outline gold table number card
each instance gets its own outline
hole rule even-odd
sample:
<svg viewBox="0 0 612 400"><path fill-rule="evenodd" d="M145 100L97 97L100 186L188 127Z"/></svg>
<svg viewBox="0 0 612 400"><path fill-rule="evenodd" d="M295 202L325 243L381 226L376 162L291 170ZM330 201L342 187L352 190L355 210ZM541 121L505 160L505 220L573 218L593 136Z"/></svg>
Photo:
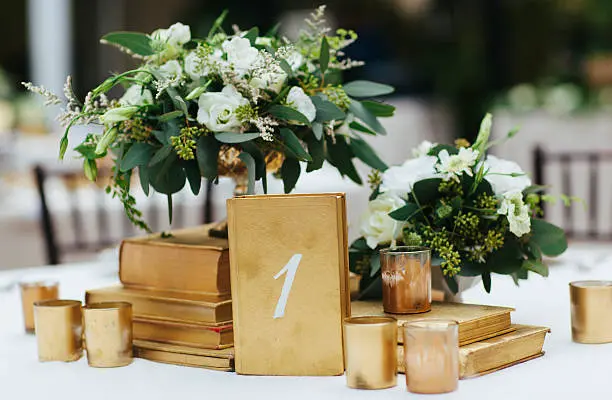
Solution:
<svg viewBox="0 0 612 400"><path fill-rule="evenodd" d="M323 194L247 196L228 199L228 220L234 325L235 367L239 374L310 376L339 375L344 373L342 322L350 313L350 294L348 286L348 260L345 195L341 194Z"/></svg>

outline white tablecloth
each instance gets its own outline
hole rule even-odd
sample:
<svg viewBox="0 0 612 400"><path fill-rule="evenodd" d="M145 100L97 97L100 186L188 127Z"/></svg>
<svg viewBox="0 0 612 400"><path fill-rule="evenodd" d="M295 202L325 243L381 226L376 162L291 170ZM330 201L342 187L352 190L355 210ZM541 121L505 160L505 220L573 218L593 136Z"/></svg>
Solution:
<svg viewBox="0 0 612 400"><path fill-rule="evenodd" d="M0 399L92 400L97 399L186 399L190 398L223 399L359 399L363 398L400 399L420 397L405 392L404 376L400 374L397 387L381 391L362 391L345 388L345 377L252 377L200 369L160 364L138 359L128 367L112 369L97 369L88 367L85 357L76 363L38 363L35 337L23 333L19 295L16 287L6 288L7 284L24 277L43 276L58 279L61 284L61 295L65 298L83 299L84 290L116 283L117 262L110 261L61 267L5 271L0 274L0 284L4 289L0 294ZM612 345L580 345L572 342L570 332L568 281L585 279L612 279L612 252L604 246L574 245L551 269L551 278L545 279L534 276L517 289L509 277L493 277L493 294L487 295L479 286L464 294L465 301L516 307L513 322L549 326L553 330L546 340L544 357L483 377L461 381L457 392L439 397L451 399L487 400L518 399L609 399L612 358Z"/></svg>

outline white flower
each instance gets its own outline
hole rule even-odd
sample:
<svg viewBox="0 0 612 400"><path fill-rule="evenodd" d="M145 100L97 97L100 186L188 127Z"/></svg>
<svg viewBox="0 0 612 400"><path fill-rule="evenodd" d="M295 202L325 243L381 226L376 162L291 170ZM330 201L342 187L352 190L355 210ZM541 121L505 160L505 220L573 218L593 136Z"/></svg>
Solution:
<svg viewBox="0 0 612 400"><path fill-rule="evenodd" d="M530 179L517 163L495 157L496 156L488 155L484 164L486 173L484 178L490 183L495 194L499 195L503 195L508 192L515 191L521 192L531 185L532 183ZM520 175L518 176L511 176L511 174Z"/></svg>
<svg viewBox="0 0 612 400"><path fill-rule="evenodd" d="M255 41L256 46L257 45L264 46L272 46L272 38L268 37L257 37Z"/></svg>
<svg viewBox="0 0 612 400"><path fill-rule="evenodd" d="M167 29L159 29L153 32L150 36L155 40L164 42L172 46L180 46L190 41L191 37L190 27L179 22L174 24Z"/></svg>
<svg viewBox="0 0 612 400"><path fill-rule="evenodd" d="M418 158L418 157L427 156L431 149L437 145L437 143L433 143L429 141L425 140L424 141L420 143L417 147L412 150L412 153L413 157Z"/></svg>
<svg viewBox="0 0 612 400"><path fill-rule="evenodd" d="M210 65L220 65L225 61L221 59L223 54L221 50L217 49L213 53L208 56L207 60L203 60L197 56L196 52L191 52L185 57L184 62L184 69L186 73L190 76L193 81L197 81L200 77L209 75L212 71Z"/></svg>
<svg viewBox="0 0 612 400"><path fill-rule="evenodd" d="M260 75L254 76L249 82L251 86L255 88L260 89L270 90L276 93L280 92L284 84L287 76L283 71L277 73L273 72L266 72Z"/></svg>
<svg viewBox="0 0 612 400"><path fill-rule="evenodd" d="M138 111L139 107L135 106L125 106L123 107L111 108L107 111L99 118L102 123L107 124L111 124L122 121L129 120L132 116L132 115Z"/></svg>
<svg viewBox="0 0 612 400"><path fill-rule="evenodd" d="M252 47L249 40L241 37L235 37L225 41L222 45L223 50L227 53L227 62L234 67L235 71L241 75L243 75L251 69L258 60L259 56L259 52L256 48Z"/></svg>
<svg viewBox="0 0 612 400"><path fill-rule="evenodd" d="M204 93L199 97L198 104L199 107L197 115L197 121L203 124L213 132L238 132L243 122L236 117L235 110L240 106L247 105L248 101L231 85L226 85L221 92L210 92Z"/></svg>
<svg viewBox="0 0 612 400"><path fill-rule="evenodd" d="M475 163L478 157L479 153L478 151L467 148L460 148L458 154L454 155L450 155L446 149L442 150L438 155L440 162L436 166L436 170L441 173L442 173L445 179L453 179L458 180L458 177L464 173L470 176L473 176L471 168Z"/></svg>
<svg viewBox="0 0 612 400"><path fill-rule="evenodd" d="M311 122L315 120L316 114L316 109L311 99L305 93L302 88L298 87L292 87L289 92L287 97L286 104L291 107L303 114Z"/></svg>
<svg viewBox="0 0 612 400"><path fill-rule="evenodd" d="M522 192L518 191L514 191L503 194L503 197L500 208L498 210L498 214L502 215L506 215L509 225L510 231L518 237L520 237L530 232L531 228L531 222L529 212L529 206L525 204L524 205Z"/></svg>
<svg viewBox="0 0 612 400"><path fill-rule="evenodd" d="M297 52L299 51L293 50L295 51L292 51L286 56L285 61L289 64L293 71L295 71L301 67L303 63L304 59L301 53Z"/></svg>
<svg viewBox="0 0 612 400"><path fill-rule="evenodd" d="M159 67L159 72L162 77L169 81L178 81L182 74L182 69L180 63L176 60L170 60L165 63Z"/></svg>
<svg viewBox="0 0 612 400"><path fill-rule="evenodd" d="M384 243L388 243L397 238L401 235L402 223L394 220L387 214L405 205L404 201L398 197L390 194L381 194L376 198L368 203L368 209L362 217L360 229L360 233L366 240L368 246L373 249L378 245Z"/></svg>
<svg viewBox="0 0 612 400"><path fill-rule="evenodd" d="M385 171L382 176L382 182L379 189L382 192L390 192L397 196L405 197L409 193L416 182L421 180L439 177L435 170L435 166L437 158L433 156L426 156L408 160L400 166L392 166Z"/></svg>
<svg viewBox="0 0 612 400"><path fill-rule="evenodd" d="M133 85L128 88L124 94L119 100L120 105L125 106L132 105L136 106L137 105L153 104L153 97L151 91L147 89L145 89L140 85Z"/></svg>

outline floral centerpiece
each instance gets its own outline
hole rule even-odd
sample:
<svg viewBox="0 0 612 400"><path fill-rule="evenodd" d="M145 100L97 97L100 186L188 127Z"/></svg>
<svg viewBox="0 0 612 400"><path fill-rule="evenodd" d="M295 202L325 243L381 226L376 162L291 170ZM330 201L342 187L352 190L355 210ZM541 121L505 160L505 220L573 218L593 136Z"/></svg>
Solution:
<svg viewBox="0 0 612 400"><path fill-rule="evenodd" d="M332 33L325 20L324 7L319 7L307 21L297 40L293 41L279 35L276 27L262 35L257 27L245 31L235 26L231 34L222 29L226 12L220 15L205 38L193 38L189 27L179 23L152 33L122 32L108 33L101 41L113 45L140 61L138 68L114 75L89 92L83 101L75 97L69 78L65 87L65 102L42 87L25 82L27 88L46 97L48 104L64 104L64 109L58 118L67 127L60 143L60 159L67 150L69 129L76 124L100 124L103 128L101 134L91 134L74 149L82 155L85 175L93 181L97 175L97 161L110 153L114 162L114 177L108 191L120 198L130 219L141 228L147 228L130 192L131 175L137 170L142 188L147 194L151 188L168 196L170 208L172 196L188 184L195 195L199 193L202 177L213 180L222 175L244 178L249 193L253 193L255 180L262 180L265 192L267 169L277 170L284 183L285 193L293 189L302 170L299 162L306 162L308 172L321 168L325 160L355 182L362 183L352 160L357 157L373 168L384 170L386 166L361 136L387 133L377 118L392 116L395 107L371 99L394 92L392 87L368 81L341 82L341 71L364 64L346 57L343 50L358 38L355 32L341 28ZM118 99L108 99L106 93L116 86L123 86L126 92Z"/></svg>
<svg viewBox="0 0 612 400"><path fill-rule="evenodd" d="M370 177L374 190L361 224L361 237L351 245L349 254L351 270L362 275L361 291L380 284L380 263L378 252L382 248L399 244L414 246L423 245L430 247L436 264L440 266L448 287L456 293L458 289L456 276L480 276L487 292L491 291L491 273L511 275L516 282L527 278L530 271L547 277L549 271L543 256L558 256L566 250L567 242L563 229L537 218L541 213L540 202L550 200L551 196L542 194L543 187L532 186L529 178L516 163L487 154L492 119L488 114L482 122L476 142L471 146L464 140L458 140L455 146L433 144L425 141L413 151L413 157L400 166L389 167L383 174L375 173ZM512 137L517 131L511 131L507 137Z"/></svg>

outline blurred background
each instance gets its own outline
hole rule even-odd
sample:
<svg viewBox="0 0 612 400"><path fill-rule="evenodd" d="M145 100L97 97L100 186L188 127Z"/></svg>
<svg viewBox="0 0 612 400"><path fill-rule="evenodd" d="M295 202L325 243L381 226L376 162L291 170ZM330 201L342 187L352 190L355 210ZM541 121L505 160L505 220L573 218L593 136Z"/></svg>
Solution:
<svg viewBox="0 0 612 400"><path fill-rule="evenodd" d="M612 1L606 0L328 0L331 25L354 29L360 39L346 50L350 58L366 61L366 66L349 71L345 79L368 79L393 85L398 89L388 101L398 107L394 117L383 121L390 135L369 141L389 165L403 162L420 141L450 142L459 137L474 139L482 116L489 110L494 114L494 137L500 138L517 125L522 130L517 137L493 150L502 157L518 161L537 183L554 185L557 191L580 197L586 202L564 209L559 204L549 208L547 217L566 228L574 239L607 240L612 233L612 186L608 180L612 150ZM231 11L228 20L244 28L256 25L265 30L281 20L281 31L290 37L308 13L321 3L302 1L109 0L21 0L4 2L0 20L0 36L4 38L0 51L0 270L99 257L98 250L116 245L123 236L138 234L127 225L119 201L103 194L104 185L87 184L81 177L79 162L56 162L60 131L53 118L57 109L45 109L39 100L25 93L19 82L32 81L60 94L66 75L72 75L77 95L82 97L111 73L127 69L133 62L128 56L98 42L103 33L116 30L150 32L178 21L191 25L193 36L204 35L223 8ZM185 191L176 202L175 226L194 225L206 219L219 220L225 216L224 199L232 195L232 182L223 180L196 198ZM351 239L357 235L359 216L366 206L369 190L342 179L334 169L323 169L300 179L296 192L347 191ZM154 229L166 229L165 198L135 193ZM358 165L364 178L369 168ZM273 182L274 190L281 191L279 182Z"/></svg>

